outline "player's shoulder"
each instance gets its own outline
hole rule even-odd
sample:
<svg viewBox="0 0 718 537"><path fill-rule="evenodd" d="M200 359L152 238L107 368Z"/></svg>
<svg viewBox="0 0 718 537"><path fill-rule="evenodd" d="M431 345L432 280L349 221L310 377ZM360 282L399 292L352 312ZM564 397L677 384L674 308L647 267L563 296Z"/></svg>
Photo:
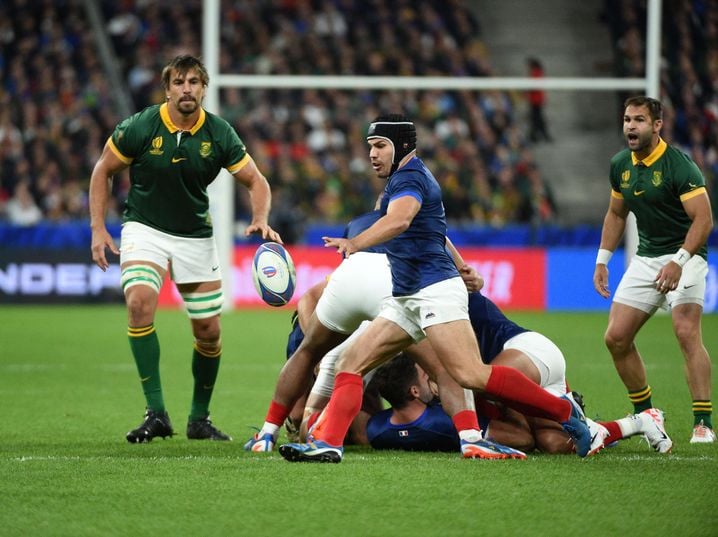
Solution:
<svg viewBox="0 0 718 537"><path fill-rule="evenodd" d="M220 116L214 113L205 110L205 124L212 127L217 128L224 130L236 132L234 128L227 120Z"/></svg>
<svg viewBox="0 0 718 537"><path fill-rule="evenodd" d="M152 122L160 120L160 104L149 106L125 118L119 125L123 127L134 126L144 126Z"/></svg>
<svg viewBox="0 0 718 537"><path fill-rule="evenodd" d="M610 161L611 165L621 164L627 161L631 161L631 152L628 148L624 148L613 155Z"/></svg>

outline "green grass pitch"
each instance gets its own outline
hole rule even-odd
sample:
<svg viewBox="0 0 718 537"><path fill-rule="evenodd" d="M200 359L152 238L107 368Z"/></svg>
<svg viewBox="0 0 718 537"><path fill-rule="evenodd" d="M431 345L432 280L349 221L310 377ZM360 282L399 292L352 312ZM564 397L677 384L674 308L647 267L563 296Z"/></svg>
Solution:
<svg viewBox="0 0 718 537"><path fill-rule="evenodd" d="M4 307L0 307L0 402L3 411L0 432L0 535L187 535L434 536L501 535L552 536L663 535L682 536L718 535L718 445L689 445L692 418L690 398L683 376L683 362L666 316L657 316L648 323L637 341L647 363L655 404L666 410L667 428L675 443L672 455L658 455L635 437L584 461L574 456L531 455L526 461L463 461L458 454L410 454L349 447L340 465L288 464L277 454L247 454L241 448L253 425L261 425L284 354L290 309L238 311L223 316L224 355L212 408L214 422L236 439L231 443L192 442L183 437L191 390L189 320L179 311L159 311L156 322L162 350L162 371L166 403L179 436L145 445L128 445L123 434L141 421L144 402L127 341L125 312L121 306L91 307ZM602 342L606 314L512 314L520 324L543 332L559 344L568 359L568 381L585 396L589 416L609 419L624 416L631 407ZM703 323L705 343L714 360L718 353L718 316L707 315Z"/></svg>

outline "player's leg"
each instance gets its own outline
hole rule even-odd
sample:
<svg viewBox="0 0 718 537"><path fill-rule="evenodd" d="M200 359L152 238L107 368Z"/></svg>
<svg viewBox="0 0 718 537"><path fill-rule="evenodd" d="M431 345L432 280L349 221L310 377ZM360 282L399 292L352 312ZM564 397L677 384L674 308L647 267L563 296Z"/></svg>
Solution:
<svg viewBox="0 0 718 537"><path fill-rule="evenodd" d="M610 309L608 325L604 338L605 343L611 355L615 367L628 392L629 397L634 406L634 412L640 412L652 407L651 396L651 390L648 384L644 362L635 344L635 338L637 333L650 317L650 314L634 307L614 301Z"/></svg>
<svg viewBox="0 0 718 537"><path fill-rule="evenodd" d="M343 353L338 364L332 396L322 416L320 426L313 431L313 441L307 444L286 444L280 447L280 453L289 462L340 462L342 458L344 439L352 422L361 409L363 394L363 383L361 371L372 369L395 355L412 342L412 338L398 324L378 316L368 327Z"/></svg>
<svg viewBox="0 0 718 537"><path fill-rule="evenodd" d="M320 322L315 311L308 321L304 339L294 353L285 363L280 372L270 404L262 428L245 444L244 449L250 451L272 451L281 426L298 400L308 391L312 384L314 368L326 353L343 342L348 336L329 329Z"/></svg>
<svg viewBox="0 0 718 537"><path fill-rule="evenodd" d="M708 443L715 442L716 438L713 428L712 417L711 386L711 378L712 370L710 358L702 340L701 325L702 305L685 303L676 305L672 309L672 318L674 331L685 359L685 372L690 393L692 397L692 407L694 418L694 430L691 443Z"/></svg>
<svg viewBox="0 0 718 537"><path fill-rule="evenodd" d="M149 442L156 436L166 437L174 434L170 420L165 408L160 372L160 345L154 322L159 294L166 272L168 261L168 245L160 234L146 226L131 222L123 226L121 240L121 283L125 297L128 317L128 337L131 351L136 365L146 402L146 412L142 424L127 433L126 438L131 443Z"/></svg>
<svg viewBox="0 0 718 537"><path fill-rule="evenodd" d="M617 287L609 314L608 324L604 337L604 341L612 357L616 370L627 389L629 398L634 408L634 414L652 407L652 391L647 379L644 362L635 344L636 335L649 318L661 307L665 307L666 297L656 289L654 281L656 275L671 256L650 258L635 255Z"/></svg>
<svg viewBox="0 0 718 537"><path fill-rule="evenodd" d="M217 429L209 419L209 407L218 376L222 352L220 313L223 302L223 295L220 280L193 284L177 284L178 290L183 298L190 321L194 338L191 367L194 383L190 411L188 418L187 435L190 439L230 440L230 436Z"/></svg>

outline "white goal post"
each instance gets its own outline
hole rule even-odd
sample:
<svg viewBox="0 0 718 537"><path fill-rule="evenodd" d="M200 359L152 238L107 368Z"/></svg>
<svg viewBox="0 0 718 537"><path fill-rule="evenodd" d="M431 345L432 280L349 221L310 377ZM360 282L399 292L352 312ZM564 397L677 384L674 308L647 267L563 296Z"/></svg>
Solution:
<svg viewBox="0 0 718 537"><path fill-rule="evenodd" d="M419 77L363 76L247 75L219 74L220 31L221 25L220 0L203 0L203 28L202 55L211 80L205 97L204 106L210 112L219 113L219 92L222 87L234 87L247 88L384 89L503 90L525 90L532 89L586 91L603 90L607 91L644 90L646 96L659 98L660 88L660 37L662 0L648 0L647 10L646 69L645 78L601 78L555 77L534 78L522 77ZM234 181L224 169L209 188L215 238L219 250L224 278L225 309L233 309L233 289L232 256L234 241ZM625 240L626 262L636 252L637 236L635 221L631 214L626 231Z"/></svg>

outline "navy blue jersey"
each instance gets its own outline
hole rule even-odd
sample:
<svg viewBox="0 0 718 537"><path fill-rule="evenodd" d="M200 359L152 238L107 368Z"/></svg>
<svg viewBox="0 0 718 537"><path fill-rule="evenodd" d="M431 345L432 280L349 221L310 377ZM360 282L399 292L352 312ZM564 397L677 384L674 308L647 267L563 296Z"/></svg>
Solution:
<svg viewBox="0 0 718 537"><path fill-rule="evenodd" d="M380 211L376 210L359 216L350 221L345 228L344 237L350 239L356 236L370 227L382 216ZM382 243L366 248L362 251L370 253L379 253L386 254L387 252L386 243Z"/></svg>
<svg viewBox="0 0 718 537"><path fill-rule="evenodd" d="M405 165L390 176L382 198L380 210L382 216L386 215L388 206L391 201L409 195L418 200L421 206L408 229L387 243L387 252L391 266L393 289L393 296L404 296L413 294L432 284L459 276L458 271L452 259L445 249L447 227L440 186L434 177L419 158L414 157Z"/></svg>
<svg viewBox="0 0 718 537"><path fill-rule="evenodd" d="M444 411L440 404L430 404L419 418L408 424L395 425L390 423L391 409L381 411L370 418L367 425L367 436L372 447L376 449L397 449L411 451L457 451L460 446L459 438L451 419Z"/></svg>
<svg viewBox="0 0 718 537"><path fill-rule="evenodd" d="M297 312L295 311L292 317L292 329L288 337L287 345L286 350L286 359L289 359L294 353L304 339L304 334L300 326L298 318Z"/></svg>
<svg viewBox="0 0 718 537"><path fill-rule="evenodd" d="M505 344L508 340L517 335L528 331L507 318L492 301L478 292L469 293L469 300L468 304L470 321L478 341L482 359L485 363L489 363L502 351Z"/></svg>

